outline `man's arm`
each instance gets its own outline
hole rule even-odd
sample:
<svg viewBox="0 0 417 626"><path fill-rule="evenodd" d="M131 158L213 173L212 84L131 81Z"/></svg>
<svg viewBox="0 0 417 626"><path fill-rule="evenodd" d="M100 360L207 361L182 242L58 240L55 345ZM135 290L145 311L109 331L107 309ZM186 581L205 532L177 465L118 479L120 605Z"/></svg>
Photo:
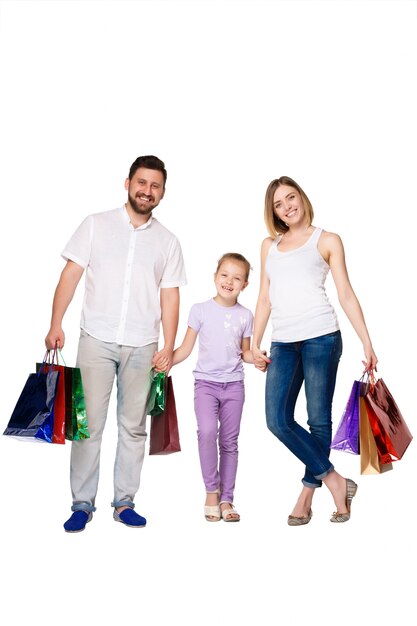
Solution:
<svg viewBox="0 0 417 626"><path fill-rule="evenodd" d="M84 270L81 266L74 262L69 260L63 270L54 295L52 310L51 324L50 329L45 339L45 344L47 349L53 349L57 346L62 349L65 342L65 335L62 329L62 321L65 313L74 295L77 286L80 280Z"/></svg>
<svg viewBox="0 0 417 626"><path fill-rule="evenodd" d="M164 371L168 373L172 365L173 352L178 325L179 317L179 287L172 288L161 288L160 293L161 318L164 340L164 347L154 355L152 363L153 367L158 371Z"/></svg>

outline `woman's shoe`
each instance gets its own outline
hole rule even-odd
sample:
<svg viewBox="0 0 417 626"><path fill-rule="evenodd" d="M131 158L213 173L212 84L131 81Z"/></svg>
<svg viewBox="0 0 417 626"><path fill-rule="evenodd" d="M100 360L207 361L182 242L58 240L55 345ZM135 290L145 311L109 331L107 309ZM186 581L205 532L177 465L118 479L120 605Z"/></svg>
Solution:
<svg viewBox="0 0 417 626"><path fill-rule="evenodd" d="M312 509L310 509L309 514L306 516L301 517L289 515L288 518L288 525L293 526L299 526L304 525L309 523L311 519L313 514Z"/></svg>
<svg viewBox="0 0 417 626"><path fill-rule="evenodd" d="M222 510L220 508L222 519L226 522L239 522L240 520L240 516L233 504L227 501L224 501L220 502L220 507L223 503L228 505L228 507Z"/></svg>
<svg viewBox="0 0 417 626"><path fill-rule="evenodd" d="M204 505L204 514L206 521L213 522L217 522L221 520L220 504L219 506L219 504L215 505ZM206 492L209 493L216 493L219 498L220 493L220 489L216 489L218 490L215 492Z"/></svg>
<svg viewBox="0 0 417 626"><path fill-rule="evenodd" d="M357 485L354 481L350 479L346 479L346 507L348 511L347 513L340 513L336 511L332 515L330 519L331 522L340 523L347 522L350 518L350 513L352 500L355 495L357 491Z"/></svg>

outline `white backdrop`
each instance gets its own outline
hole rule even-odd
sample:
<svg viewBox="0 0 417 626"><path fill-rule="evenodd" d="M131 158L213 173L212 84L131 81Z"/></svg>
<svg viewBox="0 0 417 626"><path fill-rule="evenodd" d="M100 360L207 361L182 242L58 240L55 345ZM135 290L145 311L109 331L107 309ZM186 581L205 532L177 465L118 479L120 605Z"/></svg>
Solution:
<svg viewBox="0 0 417 626"><path fill-rule="evenodd" d="M167 163L167 193L154 215L181 238L189 283L182 291L179 341L183 336L190 304L214 296L212 277L219 256L230 249L246 255L253 267L250 283L240 302L254 310L259 282L259 249L264 236L263 197L270 179L286 174L298 180L315 206L315 224L339 233L344 241L351 280L362 305L380 363L379 370L397 400L411 430L416 432L413 357L416 347L412 294L415 283L415 116L416 1L121 1L0 1L1 242L3 359L1 365L1 416L6 425L28 373L43 355L53 292L63 266L59 252L86 214L120 206L125 200L124 181L131 163L140 154L155 153ZM415 584L404 568L416 559L414 479L416 471L415 443L388 475L360 477L358 458L333 452L336 469L360 483L349 524L331 525L332 499L324 488L315 496L313 521L304 528L289 528L285 522L300 488L301 464L266 430L263 404L264 376L246 366L247 396L240 440L240 461L235 498L242 517L241 524L206 524L202 514L204 491L198 463L191 373L196 353L173 371L182 448L180 455L146 458L136 509L148 518L148 527L138 533L111 521L112 469L116 435L113 398L104 440L97 514L83 534L65 535L61 525L70 513L69 446L27 445L5 437L0 438L3 611L10 610L11 623L77 624L128 619L142 624L207 624L227 620L300 626L304 623L345 626L353 621L415 624ZM339 307L330 278L327 289L339 315L345 345L334 401L334 421L337 426L354 379L361 373L362 346ZM80 287L65 319L67 365L75 362L82 292ZM305 421L305 405L300 397L298 417Z"/></svg>

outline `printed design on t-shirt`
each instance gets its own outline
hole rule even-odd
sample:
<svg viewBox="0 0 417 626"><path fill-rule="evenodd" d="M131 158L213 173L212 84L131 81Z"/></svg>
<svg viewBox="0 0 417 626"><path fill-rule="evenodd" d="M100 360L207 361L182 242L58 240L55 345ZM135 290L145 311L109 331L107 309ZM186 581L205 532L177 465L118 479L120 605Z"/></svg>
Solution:
<svg viewBox="0 0 417 626"><path fill-rule="evenodd" d="M248 321L244 317L240 316L234 320L232 314L226 312L224 322L224 329L225 345L228 357L231 358L235 358L241 354L241 344L244 331L244 327Z"/></svg>

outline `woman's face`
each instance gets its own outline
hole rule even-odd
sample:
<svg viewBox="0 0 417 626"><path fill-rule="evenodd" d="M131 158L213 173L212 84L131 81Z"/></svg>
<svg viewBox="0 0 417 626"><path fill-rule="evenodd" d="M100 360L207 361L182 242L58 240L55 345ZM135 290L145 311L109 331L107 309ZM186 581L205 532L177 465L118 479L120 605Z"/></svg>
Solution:
<svg viewBox="0 0 417 626"><path fill-rule="evenodd" d="M273 206L275 215L282 221L289 226L296 225L305 219L305 211L303 201L298 191L293 187L286 185L280 185L275 191L273 199Z"/></svg>

